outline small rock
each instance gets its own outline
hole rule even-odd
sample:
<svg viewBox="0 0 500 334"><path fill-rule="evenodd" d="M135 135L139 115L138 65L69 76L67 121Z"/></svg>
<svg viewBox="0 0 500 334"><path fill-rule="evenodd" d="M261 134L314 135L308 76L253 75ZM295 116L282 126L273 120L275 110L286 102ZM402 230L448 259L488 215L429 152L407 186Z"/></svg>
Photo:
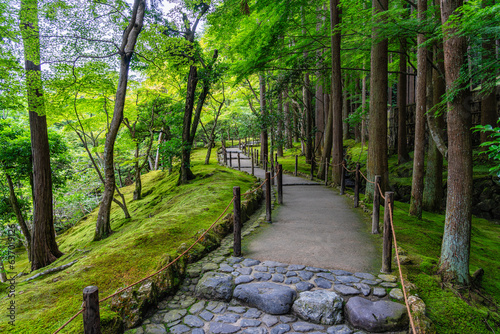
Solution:
<svg viewBox="0 0 500 334"><path fill-rule="evenodd" d="M166 313L163 319L163 322L166 323L170 323L180 319L186 315L187 311L184 309L179 309L177 310L172 310Z"/></svg>
<svg viewBox="0 0 500 334"><path fill-rule="evenodd" d="M210 332L216 334L227 334L234 333L238 332L241 328L240 326L217 322L211 322L209 326Z"/></svg>
<svg viewBox="0 0 500 334"><path fill-rule="evenodd" d="M243 266L248 267L254 266L260 264L260 261L252 259L248 259L248 258L244 260L241 263Z"/></svg>
<svg viewBox="0 0 500 334"><path fill-rule="evenodd" d="M322 330L324 329L323 326L318 325L305 322L297 322L292 325L293 329L299 332L309 332L315 330Z"/></svg>
<svg viewBox="0 0 500 334"><path fill-rule="evenodd" d="M269 327L271 327L278 323L278 318L274 316L266 314L262 319L263 322Z"/></svg>
<svg viewBox="0 0 500 334"><path fill-rule="evenodd" d="M229 273L233 272L234 268L226 264L221 264L220 267L220 271L224 272Z"/></svg>
<svg viewBox="0 0 500 334"><path fill-rule="evenodd" d="M318 273L317 276L331 281L334 282L335 282L336 279L335 276L330 273Z"/></svg>
<svg viewBox="0 0 500 334"><path fill-rule="evenodd" d="M258 320L252 319L242 319L240 323L240 326L243 327L259 327L262 322Z"/></svg>
<svg viewBox="0 0 500 334"><path fill-rule="evenodd" d="M350 328L345 325L336 325L338 326L333 326L328 328L327 331L328 334L351 334L354 332Z"/></svg>
<svg viewBox="0 0 500 334"><path fill-rule="evenodd" d="M186 272L188 277L192 278L199 277L201 273L201 272L200 268L190 268L189 270L188 268Z"/></svg>
<svg viewBox="0 0 500 334"><path fill-rule="evenodd" d="M336 279L341 282L344 283L357 283L361 281L362 280L358 278L353 276L336 276Z"/></svg>
<svg viewBox="0 0 500 334"><path fill-rule="evenodd" d="M234 312L240 314L245 313L246 309L245 307L237 306L230 306L232 307L228 307L228 311Z"/></svg>
<svg viewBox="0 0 500 334"><path fill-rule="evenodd" d="M296 318L292 316L280 316L280 319L282 323L288 323L296 321Z"/></svg>
<svg viewBox="0 0 500 334"><path fill-rule="evenodd" d="M293 271L302 270L306 267L303 265L289 265L288 268L288 270Z"/></svg>
<svg viewBox="0 0 500 334"><path fill-rule="evenodd" d="M237 322L240 317L239 315L230 313L229 314L225 314L217 317L215 320L216 322L233 323Z"/></svg>
<svg viewBox="0 0 500 334"><path fill-rule="evenodd" d="M361 291L364 296L368 296L370 294L371 290L370 286L364 283L355 283L354 285L357 289L361 290Z"/></svg>
<svg viewBox="0 0 500 334"><path fill-rule="evenodd" d="M284 267L287 265L279 262L273 261L265 261L263 262L262 263L263 266L272 267Z"/></svg>
<svg viewBox="0 0 500 334"><path fill-rule="evenodd" d="M384 282L384 283L379 284L383 287L388 288L393 288L397 287L397 283Z"/></svg>
<svg viewBox="0 0 500 334"><path fill-rule="evenodd" d="M294 271L289 271L286 273L286 277L292 277L297 276L297 273Z"/></svg>
<svg viewBox="0 0 500 334"><path fill-rule="evenodd" d="M268 271L268 267L260 265L258 266L253 267L254 270L260 272L266 272Z"/></svg>
<svg viewBox="0 0 500 334"><path fill-rule="evenodd" d="M352 287L340 284L336 284L335 286L334 284L334 290L342 294L343 295L356 295L360 293L360 291Z"/></svg>
<svg viewBox="0 0 500 334"><path fill-rule="evenodd" d="M144 334L144 331L142 327L138 327L136 328L130 329L124 332L124 334Z"/></svg>
<svg viewBox="0 0 500 334"><path fill-rule="evenodd" d="M264 283L250 283L237 286L233 294L235 298L241 301L259 309L267 313L274 314L287 314L296 295L295 291L288 287L279 285L274 283L262 282Z"/></svg>
<svg viewBox="0 0 500 334"><path fill-rule="evenodd" d="M144 334L162 334L167 333L167 332L164 325L158 324L149 324L148 326L147 324L144 330Z"/></svg>
<svg viewBox="0 0 500 334"><path fill-rule="evenodd" d="M213 262L219 264L226 259L222 256L217 256L219 257L214 257L212 261Z"/></svg>
<svg viewBox="0 0 500 334"><path fill-rule="evenodd" d="M332 284L332 283L325 279L320 277L321 278L316 278L314 281L318 288L329 289L331 288Z"/></svg>
<svg viewBox="0 0 500 334"><path fill-rule="evenodd" d="M320 272L324 272L325 270L321 268L313 267L309 267L309 266L305 268L305 270L310 271L316 273Z"/></svg>
<svg viewBox="0 0 500 334"><path fill-rule="evenodd" d="M216 270L218 269L218 265L215 263L209 262L211 263L207 263L203 264L202 269L202 271L203 273Z"/></svg>
<svg viewBox="0 0 500 334"><path fill-rule="evenodd" d="M331 270L331 272L335 275L344 276L348 276L353 275L352 273L344 270Z"/></svg>
<svg viewBox="0 0 500 334"><path fill-rule="evenodd" d="M228 263L233 264L239 263L244 260L242 259L244 258L238 257L234 257L232 256L227 259Z"/></svg>
<svg viewBox="0 0 500 334"><path fill-rule="evenodd" d="M313 276L314 274L312 272L306 271L298 271L297 273L299 277L306 281L310 280Z"/></svg>
<svg viewBox="0 0 500 334"><path fill-rule="evenodd" d="M246 329L241 333L246 334L266 334L268 333L267 329L258 327L260 328L248 328Z"/></svg>
<svg viewBox="0 0 500 334"><path fill-rule="evenodd" d="M296 284L300 282L301 281L300 278L296 277L290 277L285 280L285 284Z"/></svg>
<svg viewBox="0 0 500 334"><path fill-rule="evenodd" d="M199 312L204 309L205 303L204 301L200 301L191 306L190 310L189 308L189 313L194 314L198 313Z"/></svg>
<svg viewBox="0 0 500 334"><path fill-rule="evenodd" d="M239 284L248 283L254 280L254 277L253 277L249 275L244 275L236 277L235 282L235 284Z"/></svg>
<svg viewBox="0 0 500 334"><path fill-rule="evenodd" d="M398 288L393 288L392 290L391 288L389 295L390 297L395 299L399 301L400 301L404 300L404 296L402 290Z"/></svg>
<svg viewBox="0 0 500 334"><path fill-rule="evenodd" d="M243 275L250 275L252 272L253 271L252 268L244 267L243 268L239 268L235 270Z"/></svg>
<svg viewBox="0 0 500 334"><path fill-rule="evenodd" d="M196 286L195 294L199 298L211 300L222 300L229 301L232 296L232 291L234 288L234 284L232 276L228 274L219 273L213 272L209 272L204 275L200 280Z"/></svg>
<svg viewBox="0 0 500 334"><path fill-rule="evenodd" d="M301 292L304 291L308 291L315 287L314 286L312 283L306 282L300 282L296 284L296 287L297 291Z"/></svg>
<svg viewBox="0 0 500 334"><path fill-rule="evenodd" d="M369 273L355 273L354 276L362 279L371 280L375 280L376 278L375 276Z"/></svg>
<svg viewBox="0 0 500 334"><path fill-rule="evenodd" d="M290 327L288 324L280 324L276 326L271 330L271 334L282 334L287 332L290 331L291 328Z"/></svg>
<svg viewBox="0 0 500 334"><path fill-rule="evenodd" d="M300 317L305 320L328 325L341 323L343 320L342 312L343 308L343 299L334 292L323 290L318 290L299 293L299 298L298 298L293 305L293 311Z"/></svg>
<svg viewBox="0 0 500 334"><path fill-rule="evenodd" d="M378 275L379 278L386 282L396 283L395 282L397 281L397 277L393 275L389 275L382 274Z"/></svg>
<svg viewBox="0 0 500 334"><path fill-rule="evenodd" d="M243 317L248 318L250 318L255 319L260 317L262 313L262 312L254 308L250 308L244 315L243 313Z"/></svg>
<svg viewBox="0 0 500 334"><path fill-rule="evenodd" d="M285 278L283 274L274 274L272 278L272 281L278 283L283 283Z"/></svg>
<svg viewBox="0 0 500 334"><path fill-rule="evenodd" d="M202 327L204 326L204 322L198 317L193 315L188 315L184 317L184 324L191 327Z"/></svg>
<svg viewBox="0 0 500 334"><path fill-rule="evenodd" d="M191 329L185 325L180 324L175 326L174 326L169 329L169 332L172 333L177 334L189 332Z"/></svg>
<svg viewBox="0 0 500 334"><path fill-rule="evenodd" d="M214 316L211 312L207 311L204 311L202 312L198 315L206 321L210 321L212 320Z"/></svg>
<svg viewBox="0 0 500 334"><path fill-rule="evenodd" d="M272 275L268 273L259 272L255 272L257 273L254 273L254 278L259 281L267 281L271 279L272 277Z"/></svg>
<svg viewBox="0 0 500 334"><path fill-rule="evenodd" d="M191 333L192 334L205 334L205 331L204 330L200 328L195 328L197 329L193 329Z"/></svg>
<svg viewBox="0 0 500 334"><path fill-rule="evenodd" d="M360 282L368 285L376 285L379 283L375 280L364 280Z"/></svg>
<svg viewBox="0 0 500 334"><path fill-rule="evenodd" d="M288 270L284 267L275 267L275 269L276 273L285 274Z"/></svg>
<svg viewBox="0 0 500 334"><path fill-rule="evenodd" d="M224 313L226 311L227 307L227 305L223 303L220 303L214 310L213 308L213 312L219 314Z"/></svg>
<svg viewBox="0 0 500 334"><path fill-rule="evenodd" d="M378 287L373 289L373 295L381 298L387 295L386 289L384 288L383 288Z"/></svg>
<svg viewBox="0 0 500 334"><path fill-rule="evenodd" d="M351 324L356 328L360 328L369 332L380 332L404 330L408 328L408 316L405 305L385 300L382 300L373 302L367 299L360 297L351 297L346 305L346 316Z"/></svg>

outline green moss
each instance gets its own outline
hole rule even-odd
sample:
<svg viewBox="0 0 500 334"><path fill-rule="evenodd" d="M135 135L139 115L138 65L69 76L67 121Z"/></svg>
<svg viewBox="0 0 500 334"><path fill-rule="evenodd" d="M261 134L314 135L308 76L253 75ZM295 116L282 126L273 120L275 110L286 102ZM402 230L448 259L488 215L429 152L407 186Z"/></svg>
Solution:
<svg viewBox="0 0 500 334"><path fill-rule="evenodd" d="M153 272L165 254L173 254L182 243L190 244L194 242L197 231L209 227L225 208L232 198L232 188L236 185L240 186L242 193L248 190L254 182L254 178L248 174L217 166L215 152L213 151L210 165L203 165L206 149L194 150L192 157L192 169L197 177L187 185L177 186L178 173L152 172L142 176L144 199L132 201L134 186L125 187L121 189L126 199L132 219L124 219L122 210L113 203L111 218L111 225L114 233L104 240L93 242L97 209L70 229L58 236L57 241L65 255L46 268L30 273L29 277L48 268L56 267L77 259L77 263L65 270L45 276L29 282L21 282L27 275L18 280L16 299L17 310L16 327L10 327L4 318L0 318L0 333L50 333L54 331L80 309L83 288L90 285L98 286L101 298ZM109 302L104 302L101 306L101 315L104 326L110 330L119 325L117 314L109 309ZM16 271L29 267L25 252L20 249L16 263ZM81 332L82 322L80 315L64 330L68 333ZM0 308L5 309L9 301L5 296L5 292L0 292Z"/></svg>

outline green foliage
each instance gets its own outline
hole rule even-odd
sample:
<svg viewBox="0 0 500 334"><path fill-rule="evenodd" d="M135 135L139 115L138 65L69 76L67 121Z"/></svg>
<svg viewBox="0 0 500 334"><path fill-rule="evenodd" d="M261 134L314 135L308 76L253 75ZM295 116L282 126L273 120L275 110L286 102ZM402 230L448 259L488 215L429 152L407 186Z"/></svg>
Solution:
<svg viewBox="0 0 500 334"><path fill-rule="evenodd" d="M479 125L472 128L476 131L487 132L490 140L481 144L480 147L485 147L488 149L483 153L488 155L489 158L493 160L498 162L498 164L490 168L490 172L495 174L500 178L500 127L493 127L490 125L481 126L483 125Z"/></svg>

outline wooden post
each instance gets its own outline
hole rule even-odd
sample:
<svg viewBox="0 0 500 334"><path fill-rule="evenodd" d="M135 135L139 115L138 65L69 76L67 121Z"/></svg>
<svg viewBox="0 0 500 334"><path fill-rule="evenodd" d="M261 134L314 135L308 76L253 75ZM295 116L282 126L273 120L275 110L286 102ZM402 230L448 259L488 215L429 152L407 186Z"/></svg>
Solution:
<svg viewBox="0 0 500 334"><path fill-rule="evenodd" d="M341 186L340 195L344 195L345 191L345 187L346 173L344 166L346 165L346 161L344 159L343 161L343 165L341 167Z"/></svg>
<svg viewBox="0 0 500 334"><path fill-rule="evenodd" d="M391 226L390 217L392 215L394 200L393 202L394 192L385 192L385 200L384 221L383 240L383 244L382 267L381 272L386 273L390 273L392 270L391 266L392 256L392 230Z"/></svg>
<svg viewBox="0 0 500 334"><path fill-rule="evenodd" d="M359 205L359 185L360 181L359 174L359 170L360 166L358 162L356 165L355 180L355 186L354 193L355 191L354 198L354 208L357 208Z"/></svg>
<svg viewBox="0 0 500 334"><path fill-rule="evenodd" d="M265 195L266 205L266 221L270 223L272 222L271 215L271 191L270 172L266 172L265 175L266 197Z"/></svg>
<svg viewBox="0 0 500 334"><path fill-rule="evenodd" d="M228 166L227 165L228 160L227 156L227 152L225 148L224 149L224 165Z"/></svg>
<svg viewBox="0 0 500 334"><path fill-rule="evenodd" d="M313 159L311 159L311 166L310 175L310 179L313 180L314 176L314 170L315 160Z"/></svg>
<svg viewBox="0 0 500 334"><path fill-rule="evenodd" d="M298 174L298 155L295 155L295 170L294 175L297 176Z"/></svg>
<svg viewBox="0 0 500 334"><path fill-rule="evenodd" d="M278 164L277 166L278 170L277 180L278 196L278 204L283 204L283 184L282 175L283 177L282 171L283 169L282 164Z"/></svg>
<svg viewBox="0 0 500 334"><path fill-rule="evenodd" d="M251 175L254 175L254 155L252 150L251 157Z"/></svg>
<svg viewBox="0 0 500 334"><path fill-rule="evenodd" d="M267 158L266 158L264 159L263 160L264 168L265 172L268 172L268 166L269 168Z"/></svg>
<svg viewBox="0 0 500 334"><path fill-rule="evenodd" d="M240 187L236 185L233 189L233 194L234 198L233 207L234 207L233 212L234 241L233 252L233 256L237 257L241 257L241 206Z"/></svg>
<svg viewBox="0 0 500 334"><path fill-rule="evenodd" d="M274 179L275 171L274 164L271 156L271 164L270 168L271 172L271 185L274 186Z"/></svg>
<svg viewBox="0 0 500 334"><path fill-rule="evenodd" d="M229 166L232 167L232 153L230 150L229 155Z"/></svg>
<svg viewBox="0 0 500 334"><path fill-rule="evenodd" d="M238 147L241 151L241 138L238 138L239 144L238 142Z"/></svg>
<svg viewBox="0 0 500 334"><path fill-rule="evenodd" d="M276 152L275 157L275 166L278 166L278 155Z"/></svg>
<svg viewBox="0 0 500 334"><path fill-rule="evenodd" d="M256 150L256 161L258 167L260 165L259 158L259 150Z"/></svg>
<svg viewBox="0 0 500 334"><path fill-rule="evenodd" d="M325 172L324 176L325 180L325 186L328 186L328 174L329 164L327 160L325 163L325 169L324 167Z"/></svg>
<svg viewBox="0 0 500 334"><path fill-rule="evenodd" d="M97 286L86 286L83 291L83 300L84 306L83 316L84 334L100 334L101 332L100 316L99 307L99 301L98 290Z"/></svg>
<svg viewBox="0 0 500 334"><path fill-rule="evenodd" d="M381 177L380 175L376 175L374 181L375 181L374 188L373 208L372 215L372 234L379 234L379 224L380 204L380 196L379 189L377 185L380 185L381 181Z"/></svg>
<svg viewBox="0 0 500 334"><path fill-rule="evenodd" d="M240 153L239 151L237 154L238 166L238 170L241 170L240 154Z"/></svg>

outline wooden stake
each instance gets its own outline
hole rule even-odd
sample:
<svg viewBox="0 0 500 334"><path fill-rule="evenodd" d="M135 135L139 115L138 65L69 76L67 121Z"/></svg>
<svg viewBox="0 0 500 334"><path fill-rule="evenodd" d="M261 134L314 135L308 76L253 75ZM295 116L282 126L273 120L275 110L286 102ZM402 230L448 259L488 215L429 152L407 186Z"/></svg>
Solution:
<svg viewBox="0 0 500 334"><path fill-rule="evenodd" d="M359 170L360 166L358 162L356 165L355 180L355 186L354 193L355 191L354 198L354 208L357 208L359 205L359 187L360 179Z"/></svg>
<svg viewBox="0 0 500 334"><path fill-rule="evenodd" d="M240 187L236 185L233 189L234 202L233 203L233 217L234 217L233 221L234 237L233 256L237 257L241 257L241 206Z"/></svg>
<svg viewBox="0 0 500 334"><path fill-rule="evenodd" d="M392 215L393 205L394 201L393 200L394 192L385 192L385 202L384 219L383 242L382 267L381 272L386 273L390 273L392 270L391 264L392 262L392 230L391 226L390 217Z"/></svg>
<svg viewBox="0 0 500 334"><path fill-rule="evenodd" d="M266 221L270 223L272 222L271 215L271 191L270 172L266 172L265 175L266 179L265 180L266 194L265 198L266 202Z"/></svg>
<svg viewBox="0 0 500 334"><path fill-rule="evenodd" d="M86 286L83 291L83 300L84 306L83 316L84 334L100 334L101 332L100 318L98 289L97 286Z"/></svg>
<svg viewBox="0 0 500 334"><path fill-rule="evenodd" d="M278 167L277 183L278 193L278 204L283 204L283 184L282 175L283 177L282 171L283 169L282 164L279 164Z"/></svg>
<svg viewBox="0 0 500 334"><path fill-rule="evenodd" d="M374 181L375 181L374 188L373 208L372 215L372 234L379 234L379 225L380 205L380 196L379 189L377 185L380 185L381 181L381 177L380 175L376 175Z"/></svg>
<svg viewBox="0 0 500 334"><path fill-rule="evenodd" d="M297 176L298 174L298 155L295 155L295 170L294 175Z"/></svg>

